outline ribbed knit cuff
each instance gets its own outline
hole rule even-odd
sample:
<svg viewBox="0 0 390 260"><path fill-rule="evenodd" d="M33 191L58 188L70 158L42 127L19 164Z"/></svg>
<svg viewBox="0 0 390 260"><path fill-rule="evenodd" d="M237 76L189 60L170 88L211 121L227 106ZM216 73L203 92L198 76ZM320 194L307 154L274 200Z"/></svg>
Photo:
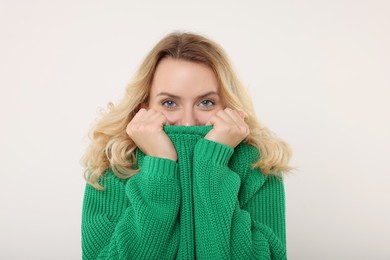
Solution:
<svg viewBox="0 0 390 260"><path fill-rule="evenodd" d="M206 139L200 139L197 143L195 147L195 155L198 156L204 160L210 160L216 163L216 164L223 165L223 166L227 165L234 151L232 147L216 142Z"/></svg>
<svg viewBox="0 0 390 260"><path fill-rule="evenodd" d="M142 170L144 177L156 179L156 178L169 179L178 179L178 165L177 163L173 161L168 159L150 156L145 156L144 161L143 159L142 167L141 172Z"/></svg>

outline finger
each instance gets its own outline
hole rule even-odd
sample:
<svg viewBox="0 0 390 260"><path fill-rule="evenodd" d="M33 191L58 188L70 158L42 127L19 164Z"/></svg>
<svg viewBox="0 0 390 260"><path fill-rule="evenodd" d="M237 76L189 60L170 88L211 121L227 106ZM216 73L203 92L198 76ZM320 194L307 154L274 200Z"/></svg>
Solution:
<svg viewBox="0 0 390 260"><path fill-rule="evenodd" d="M161 111L151 110L150 109L149 114L147 114L145 119L152 124L157 124L162 127L168 123L168 119L167 118Z"/></svg>
<svg viewBox="0 0 390 260"><path fill-rule="evenodd" d="M126 130L126 132L130 135L134 126L135 125L136 125L138 121L140 121L145 113L147 112L146 109L140 109L133 117L129 122L127 125Z"/></svg>
<svg viewBox="0 0 390 260"><path fill-rule="evenodd" d="M240 112L240 111L233 110L229 109L229 110L224 111L228 114L235 124L238 130L239 128L240 130L240 131L244 132L247 134L249 134L249 128L247 124L244 119L244 118L241 117Z"/></svg>
<svg viewBox="0 0 390 260"><path fill-rule="evenodd" d="M226 108L218 113L217 116L221 119L223 123L228 124L236 124L237 119L238 115L231 109L230 108Z"/></svg>
<svg viewBox="0 0 390 260"><path fill-rule="evenodd" d="M219 121L222 120L218 115L218 114L220 111L210 117L206 123L206 125L213 126Z"/></svg>
<svg viewBox="0 0 390 260"><path fill-rule="evenodd" d="M130 122L128 126L134 130L137 129L141 131L143 131L147 129L151 129L162 128L166 121L166 118L160 113L154 110L150 109L148 110L144 109L140 109L139 111L133 118Z"/></svg>
<svg viewBox="0 0 390 260"><path fill-rule="evenodd" d="M225 111L228 116L229 114L230 119L236 124L238 125L242 125L244 122L244 117L241 115L244 115L244 112L230 109L226 109Z"/></svg>
<svg viewBox="0 0 390 260"><path fill-rule="evenodd" d="M144 108L142 108L139 110L138 111L134 116L133 119L138 120L136 119L143 117L141 116L147 112L148 111Z"/></svg>
<svg viewBox="0 0 390 260"><path fill-rule="evenodd" d="M243 111L239 110L238 111L238 112L241 118L244 120L248 118L247 114Z"/></svg>

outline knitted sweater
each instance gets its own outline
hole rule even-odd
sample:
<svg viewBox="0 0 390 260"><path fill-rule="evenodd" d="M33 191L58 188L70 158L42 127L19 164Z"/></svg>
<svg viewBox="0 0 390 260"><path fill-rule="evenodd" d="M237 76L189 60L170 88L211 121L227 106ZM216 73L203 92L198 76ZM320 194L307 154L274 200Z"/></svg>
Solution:
<svg viewBox="0 0 390 260"><path fill-rule="evenodd" d="M270 175L266 176L250 166L259 158L258 150L244 142L234 148L202 138L212 129L208 126L165 126L164 130L173 142L178 155L178 161L148 156L137 150L139 172L131 178L125 180L117 177L108 169L101 181L106 190L100 191L87 184L84 197L82 221L82 241L83 259L286 259L284 187L281 179Z"/></svg>

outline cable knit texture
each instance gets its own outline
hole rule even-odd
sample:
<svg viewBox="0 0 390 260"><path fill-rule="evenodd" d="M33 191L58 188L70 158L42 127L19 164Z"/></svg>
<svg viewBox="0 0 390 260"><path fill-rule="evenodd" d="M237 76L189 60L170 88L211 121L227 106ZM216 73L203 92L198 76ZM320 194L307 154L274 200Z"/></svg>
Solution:
<svg viewBox="0 0 390 260"><path fill-rule="evenodd" d="M260 157L258 151L248 144L242 143L234 149L224 145L204 139L207 132L211 130L211 126L165 126L164 129L176 148L178 156L177 162L166 159L148 156L137 150L138 165L141 169L137 174L126 180L119 179L108 169L101 181L106 190L100 191L87 184L84 197L82 224L82 241L83 259L286 259L285 208L284 190L281 178L263 175L258 169L252 169L251 165Z"/></svg>

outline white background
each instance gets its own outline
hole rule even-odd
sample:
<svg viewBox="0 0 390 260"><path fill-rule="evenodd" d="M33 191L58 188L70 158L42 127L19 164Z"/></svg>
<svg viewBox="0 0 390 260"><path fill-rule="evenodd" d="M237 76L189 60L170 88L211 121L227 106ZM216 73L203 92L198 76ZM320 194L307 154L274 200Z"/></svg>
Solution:
<svg viewBox="0 0 390 260"><path fill-rule="evenodd" d="M390 154L390 14L390 2L386 0L282 1L234 1L230 0L208 1L58 1L8 1L0 0L0 184L0 259L81 259L80 221L84 184L80 159L88 143L88 132L97 115L98 107L104 107L110 101L117 102L141 61L158 40L173 30L193 31L206 35L223 46L253 98L259 118L277 134L292 145L294 152L292 164L297 170L285 178L287 209L287 238L289 259L390 259L390 168L388 158Z"/></svg>

